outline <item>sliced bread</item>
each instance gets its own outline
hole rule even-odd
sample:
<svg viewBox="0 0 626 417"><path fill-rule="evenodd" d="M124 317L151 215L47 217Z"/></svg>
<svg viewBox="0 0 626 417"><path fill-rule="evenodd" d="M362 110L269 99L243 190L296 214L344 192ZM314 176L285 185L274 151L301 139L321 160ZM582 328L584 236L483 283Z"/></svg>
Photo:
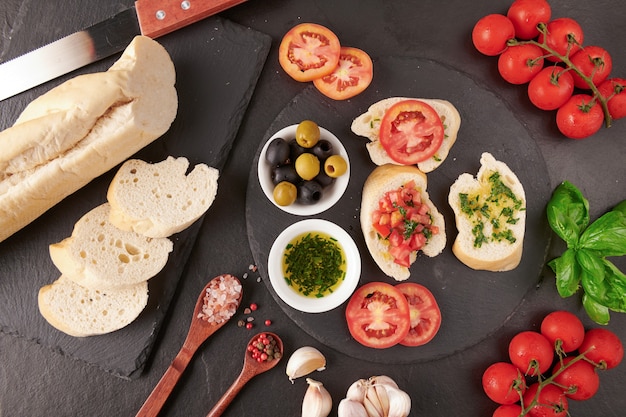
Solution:
<svg viewBox="0 0 626 417"><path fill-rule="evenodd" d="M219 171L204 164L197 164L190 173L186 174L189 164L185 157L168 157L166 160L152 164L136 159L127 160L117 172L108 189L107 198L110 205L110 223L123 230L132 231L148 237L159 238L168 237L185 229L202 216L212 204L217 194Z"/></svg>
<svg viewBox="0 0 626 417"><path fill-rule="evenodd" d="M83 337L108 333L118 330L126 326L136 319L146 306L148 299L148 282L142 282L125 288L112 290L94 290L86 288L65 277L61 276L58 280L41 288L38 294L38 304L41 315L55 328L71 336Z"/></svg>
<svg viewBox="0 0 626 417"><path fill-rule="evenodd" d="M109 222L109 204L105 203L93 209L82 217L75 225L71 236L58 243L48 246L52 261L65 277L80 285L91 289L106 290L131 286L149 279L158 273L164 267L173 248L172 242L166 238L149 238L133 232L119 230Z"/></svg>
<svg viewBox="0 0 626 417"><path fill-rule="evenodd" d="M386 111L395 104L401 101L410 100L410 98L400 97L391 97L372 104L367 111L356 118L351 125L351 130L356 134L360 136L366 137L371 141L366 146L371 159L376 165L393 164L400 165L389 156L380 143L379 139L380 123ZM437 99L420 99L419 100L429 104L439 115L442 121L444 128L444 139L438 151L430 158L417 164L418 168L423 172L427 173L432 171L442 164L447 157L450 150L456 141L461 122L460 114L454 105L447 100Z"/></svg>
<svg viewBox="0 0 626 417"><path fill-rule="evenodd" d="M522 257L526 218L526 199L524 189L517 176L504 162L498 161L490 153L484 152L480 160L481 166L475 178L469 173L461 174L451 187L448 201L454 212L458 233L452 248L453 252L461 262L473 269L493 271L508 271L517 267Z"/></svg>

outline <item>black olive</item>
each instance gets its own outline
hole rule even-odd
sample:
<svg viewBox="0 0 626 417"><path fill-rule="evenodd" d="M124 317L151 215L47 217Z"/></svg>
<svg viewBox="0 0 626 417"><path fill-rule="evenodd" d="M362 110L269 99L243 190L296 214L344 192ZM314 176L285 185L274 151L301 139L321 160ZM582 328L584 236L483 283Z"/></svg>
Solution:
<svg viewBox="0 0 626 417"><path fill-rule="evenodd" d="M299 156L307 151L307 150L298 144L295 138L288 142L289 148L289 158L292 162L293 164L298 157Z"/></svg>
<svg viewBox="0 0 626 417"><path fill-rule="evenodd" d="M317 182L323 187L327 187L335 181L335 178L330 177L326 172L322 170L314 179Z"/></svg>
<svg viewBox="0 0 626 417"><path fill-rule="evenodd" d="M326 140L322 139L317 142L317 144L313 147L312 151L322 162L333 154L333 147L331 143Z"/></svg>
<svg viewBox="0 0 626 417"><path fill-rule="evenodd" d="M285 164L289 159L290 149L288 143L284 139L280 138L276 138L271 141L266 150L265 158L268 163L273 166Z"/></svg>
<svg viewBox="0 0 626 417"><path fill-rule="evenodd" d="M309 181L304 181L297 185L297 201L302 204L309 205L314 204L320 200L322 196L322 186L317 182L313 180Z"/></svg>
<svg viewBox="0 0 626 417"><path fill-rule="evenodd" d="M271 172L271 179L274 185L276 185L281 182L285 181L289 182L293 184L297 184L301 179L297 173L293 164L289 164L278 166L273 168Z"/></svg>

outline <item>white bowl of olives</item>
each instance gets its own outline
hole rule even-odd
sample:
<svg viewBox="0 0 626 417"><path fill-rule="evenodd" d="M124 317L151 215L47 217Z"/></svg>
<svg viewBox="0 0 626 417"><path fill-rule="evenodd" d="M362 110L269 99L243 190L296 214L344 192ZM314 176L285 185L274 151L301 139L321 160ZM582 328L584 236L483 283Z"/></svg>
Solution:
<svg viewBox="0 0 626 417"><path fill-rule="evenodd" d="M301 123L285 127L271 136L264 145L259 156L258 169L258 177L263 192L274 205L287 213L303 216L308 216L318 214L332 207L341 197L345 191L349 182L350 168L348 155L340 140L329 131L306 119Z"/></svg>

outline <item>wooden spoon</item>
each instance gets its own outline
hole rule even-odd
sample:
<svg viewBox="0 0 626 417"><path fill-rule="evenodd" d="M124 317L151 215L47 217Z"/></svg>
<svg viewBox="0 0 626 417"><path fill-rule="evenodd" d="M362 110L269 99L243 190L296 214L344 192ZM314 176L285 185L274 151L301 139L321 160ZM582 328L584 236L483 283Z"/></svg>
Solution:
<svg viewBox="0 0 626 417"><path fill-rule="evenodd" d="M273 360L260 362L253 358L251 354L247 351L247 346L258 338L260 334L255 335L246 346L246 349L242 371L234 382L218 401L207 415L207 417L219 417L225 410L246 383L255 376L271 369L276 366L282 357L283 352L283 345L282 341L276 334L269 332L264 332L264 334L271 335L276 341L276 347L280 350L281 357Z"/></svg>
<svg viewBox="0 0 626 417"><path fill-rule="evenodd" d="M202 312L205 301L205 297L208 289L225 275L221 275L212 279L203 289L198 299L194 310L190 327L186 338L181 349L168 368L152 392L136 415L138 417L156 416L160 411L186 367L197 350L207 339L229 321L230 317L217 324L208 322L208 321L198 317ZM241 301L242 291L240 291L238 298L231 303L237 309ZM232 276L239 286L241 285L238 279Z"/></svg>

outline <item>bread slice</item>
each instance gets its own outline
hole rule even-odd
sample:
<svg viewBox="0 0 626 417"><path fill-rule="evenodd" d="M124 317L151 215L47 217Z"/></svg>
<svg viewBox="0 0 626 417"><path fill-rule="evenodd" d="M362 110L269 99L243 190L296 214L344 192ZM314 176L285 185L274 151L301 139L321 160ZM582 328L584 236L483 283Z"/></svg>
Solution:
<svg viewBox="0 0 626 417"><path fill-rule="evenodd" d="M108 290L132 286L149 279L158 273L164 267L173 248L172 242L166 238L149 238L133 232L119 230L109 222L109 204L105 203L93 209L82 217L75 225L71 237L49 246L49 250L52 261L65 277L84 287L100 290Z"/></svg>
<svg viewBox="0 0 626 417"><path fill-rule="evenodd" d="M93 290L81 286L63 276L54 282L41 288L38 294L38 304L41 315L55 328L71 336L82 337L104 334L118 330L126 326L136 319L146 306L148 299L148 285L146 281L122 289L108 290Z"/></svg>
<svg viewBox="0 0 626 417"><path fill-rule="evenodd" d="M481 166L475 178L467 173L460 175L450 188L449 203L454 211L458 233L452 248L453 252L461 262L473 269L492 271L508 271L517 267L522 257L526 217L526 199L524 189L517 176L504 162L498 161L490 153L484 152L480 159Z"/></svg>
<svg viewBox="0 0 626 417"><path fill-rule="evenodd" d="M166 160L153 164L135 159L126 161L117 172L108 189L107 198L111 208L109 220L115 226L123 230L132 231L148 237L158 238L167 237L184 230L203 215L212 204L217 194L219 171L204 164L197 164L190 173L185 175L190 163L185 157L174 158L169 156Z"/></svg>
<svg viewBox="0 0 626 417"><path fill-rule="evenodd" d="M366 146L372 161L377 165L391 164L400 165L395 161L389 156L380 143L379 138L380 123L386 111L395 104L401 101L412 99L404 97L391 97L372 104L367 111L356 118L351 125L351 129L356 135L367 137L370 141ZM456 140L461 123L460 114L454 105L447 100L437 99L425 99L419 98L418 100L425 102L435 109L442 121L444 128L444 138L441 146L437 152L431 158L417 164L418 168L425 173L431 172L443 163Z"/></svg>
<svg viewBox="0 0 626 417"><path fill-rule="evenodd" d="M61 84L34 100L26 107L13 126L0 133L0 237L2 241L34 220L50 208L100 175L108 171L159 137L168 130L177 113L178 101L175 86L175 69L168 53L159 43L145 36L136 36L116 63L105 72L80 75Z"/></svg>
<svg viewBox="0 0 626 417"><path fill-rule="evenodd" d="M427 189L427 176L415 166L402 166L387 164L375 168L364 183L361 206L360 219L361 227L367 247L373 259L385 274L399 281L408 279L410 275L410 269L394 262L393 258L389 253L387 240L380 237L373 225L372 214L378 207L380 199L389 191L396 190L408 182L413 180L420 191L422 201L430 207L429 213L431 218L432 224L438 227L439 232L431 236L421 251L429 257L434 257L442 252L446 244L445 222L443 216L437 209L430 199ZM417 258L417 251L411 253L410 258L411 265Z"/></svg>

